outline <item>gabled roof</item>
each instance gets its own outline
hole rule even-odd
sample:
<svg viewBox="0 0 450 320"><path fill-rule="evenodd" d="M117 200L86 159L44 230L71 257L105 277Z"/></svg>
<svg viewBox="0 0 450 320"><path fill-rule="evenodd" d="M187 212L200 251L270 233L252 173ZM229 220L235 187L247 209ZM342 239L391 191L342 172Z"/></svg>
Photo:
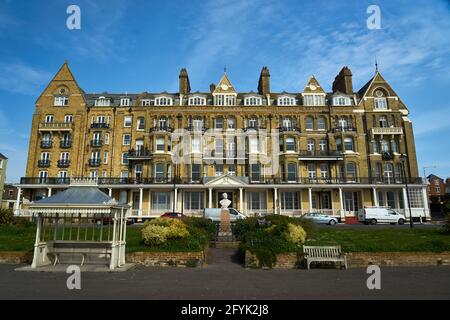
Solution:
<svg viewBox="0 0 450 320"><path fill-rule="evenodd" d="M315 75L311 75L306 86L305 87L303 91L303 93L312 93L325 94L325 92L317 80L314 76Z"/></svg>
<svg viewBox="0 0 450 320"><path fill-rule="evenodd" d="M372 91L372 90L381 85L388 90L390 94L397 96L398 96L396 93L389 84L382 76L379 71L376 71L376 72L373 78L368 81L358 92L358 96L361 100Z"/></svg>
<svg viewBox="0 0 450 320"><path fill-rule="evenodd" d="M214 93L236 93L236 92L228 77L226 71L219 82L219 83L214 91Z"/></svg>
<svg viewBox="0 0 450 320"><path fill-rule="evenodd" d="M82 205L91 205L95 206L102 205L117 205L117 202L112 198L107 195L96 187L73 187L58 193L50 197L34 202L33 201L33 206L40 205L67 205L71 206Z"/></svg>
<svg viewBox="0 0 450 320"><path fill-rule="evenodd" d="M0 159L2 159L7 160L8 158L1 153L0 154Z"/></svg>

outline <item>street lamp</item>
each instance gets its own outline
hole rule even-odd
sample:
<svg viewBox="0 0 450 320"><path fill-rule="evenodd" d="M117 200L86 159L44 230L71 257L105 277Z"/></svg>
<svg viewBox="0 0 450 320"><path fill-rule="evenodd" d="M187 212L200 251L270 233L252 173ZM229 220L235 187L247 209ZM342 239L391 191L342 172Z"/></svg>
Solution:
<svg viewBox="0 0 450 320"><path fill-rule="evenodd" d="M400 157L400 159L402 163L402 167L403 175L405 179L405 182L406 194L408 206L410 218L410 228L412 228L414 227L412 215L410 200L408 189L408 186L406 172L406 164L407 156L406 154L402 154Z"/></svg>

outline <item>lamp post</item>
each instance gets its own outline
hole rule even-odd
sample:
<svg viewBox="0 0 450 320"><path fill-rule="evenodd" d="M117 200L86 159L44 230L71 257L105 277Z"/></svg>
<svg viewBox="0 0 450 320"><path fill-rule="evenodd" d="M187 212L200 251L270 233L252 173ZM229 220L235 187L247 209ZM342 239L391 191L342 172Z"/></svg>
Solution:
<svg viewBox="0 0 450 320"><path fill-rule="evenodd" d="M408 189L408 186L406 173L406 169L405 165L406 165L407 156L406 154L402 154L400 157L400 159L402 163L402 167L403 175L405 179L406 196L407 200L410 218L410 228L412 228L414 227L412 215L410 200Z"/></svg>

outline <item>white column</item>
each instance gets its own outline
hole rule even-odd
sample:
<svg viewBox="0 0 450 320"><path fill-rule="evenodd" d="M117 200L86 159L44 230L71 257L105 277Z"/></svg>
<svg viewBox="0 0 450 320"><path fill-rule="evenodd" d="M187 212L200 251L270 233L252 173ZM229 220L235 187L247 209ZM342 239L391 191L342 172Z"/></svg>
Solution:
<svg viewBox="0 0 450 320"><path fill-rule="evenodd" d="M427 190L426 186L422 188L423 193L423 197L424 201L423 200L424 206L424 217L428 218L429 216L429 208L428 199Z"/></svg>
<svg viewBox="0 0 450 320"><path fill-rule="evenodd" d="M143 210L142 211L143 207L143 188L138 189L140 190L139 208L139 216L142 216Z"/></svg>
<svg viewBox="0 0 450 320"><path fill-rule="evenodd" d="M48 188L48 197L51 197L52 193L52 188Z"/></svg>
<svg viewBox="0 0 450 320"><path fill-rule="evenodd" d="M107 189L109 190L109 197L112 197L112 188Z"/></svg>
<svg viewBox="0 0 450 320"><path fill-rule="evenodd" d="M174 200L173 198L174 204L172 204L172 207L176 209L174 210L177 211L177 206L178 192L178 188L175 188L174 191Z"/></svg>
<svg viewBox="0 0 450 320"><path fill-rule="evenodd" d="M17 200L15 204L15 210L19 210L20 209L20 205L21 191L22 191L21 187L18 187L17 190Z"/></svg>
<svg viewBox="0 0 450 320"><path fill-rule="evenodd" d="M274 214L277 214L278 210L277 205L278 197L277 192L277 188L274 188L274 202L273 200L274 206Z"/></svg>
<svg viewBox="0 0 450 320"><path fill-rule="evenodd" d="M213 207L212 201L213 193L212 194L213 189L211 188L209 188L209 200L208 198L209 203L208 207L211 208Z"/></svg>
<svg viewBox="0 0 450 320"><path fill-rule="evenodd" d="M407 214L409 206L408 205L408 197L407 193L406 188L403 188L403 195L404 207L405 211L404 214L406 218L409 215Z"/></svg>
<svg viewBox="0 0 450 320"><path fill-rule="evenodd" d="M373 195L374 201L373 205L375 206L379 206L378 199L378 197L377 192L375 187L373 187Z"/></svg>
<svg viewBox="0 0 450 320"><path fill-rule="evenodd" d="M150 215L151 209L151 189L149 189L148 192L148 210L147 214Z"/></svg>
<svg viewBox="0 0 450 320"><path fill-rule="evenodd" d="M312 188L308 188L309 204L309 209L311 213L313 211L312 202Z"/></svg>
<svg viewBox="0 0 450 320"><path fill-rule="evenodd" d="M244 212L243 197L243 188L239 188L239 198L240 196L239 205L239 209L242 214Z"/></svg>
<svg viewBox="0 0 450 320"><path fill-rule="evenodd" d="M344 208L343 195L342 188L339 188L340 204L340 214L341 218L344 218L345 216Z"/></svg>

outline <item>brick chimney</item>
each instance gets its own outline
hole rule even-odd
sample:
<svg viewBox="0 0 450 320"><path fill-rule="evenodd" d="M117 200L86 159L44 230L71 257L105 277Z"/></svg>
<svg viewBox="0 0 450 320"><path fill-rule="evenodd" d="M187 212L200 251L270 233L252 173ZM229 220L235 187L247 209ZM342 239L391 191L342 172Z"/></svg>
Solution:
<svg viewBox="0 0 450 320"><path fill-rule="evenodd" d="M270 74L269 70L267 66L264 66L261 71L258 86L258 93L262 95L266 95L270 94Z"/></svg>
<svg viewBox="0 0 450 320"><path fill-rule="evenodd" d="M180 71L179 78L179 93L185 96L189 95L191 90L190 85L188 74L186 69L184 68L183 67Z"/></svg>
<svg viewBox="0 0 450 320"><path fill-rule="evenodd" d="M210 86L210 90L211 94L215 91L216 87L214 83L211 83Z"/></svg>
<svg viewBox="0 0 450 320"><path fill-rule="evenodd" d="M346 94L350 95L353 94L352 78L352 74L350 69L346 66L344 66L336 77L333 83L332 88L333 92L339 91Z"/></svg>

